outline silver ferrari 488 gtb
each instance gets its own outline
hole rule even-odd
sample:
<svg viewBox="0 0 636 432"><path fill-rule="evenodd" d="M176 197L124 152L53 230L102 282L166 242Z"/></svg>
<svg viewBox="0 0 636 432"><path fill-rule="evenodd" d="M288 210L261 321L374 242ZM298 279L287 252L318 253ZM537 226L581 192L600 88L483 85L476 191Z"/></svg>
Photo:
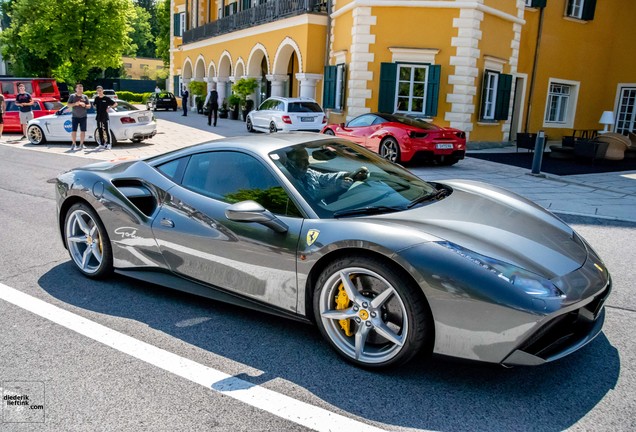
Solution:
<svg viewBox="0 0 636 432"><path fill-rule="evenodd" d="M147 159L101 162L68 171L56 179L58 222L63 241L75 266L89 278L105 277L111 272L219 300L316 324L332 348L349 362L372 369L402 364L422 352L505 365L538 365L559 359L581 348L600 333L605 314L604 303L611 289L611 279L601 259L573 229L542 207L504 189L472 181L427 182L370 151L340 138L311 133L293 133L220 139Z"/></svg>

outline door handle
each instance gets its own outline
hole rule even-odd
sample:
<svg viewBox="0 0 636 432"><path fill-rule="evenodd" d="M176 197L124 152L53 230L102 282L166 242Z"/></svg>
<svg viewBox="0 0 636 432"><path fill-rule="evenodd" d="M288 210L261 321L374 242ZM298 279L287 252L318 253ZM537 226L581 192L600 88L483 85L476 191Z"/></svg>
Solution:
<svg viewBox="0 0 636 432"><path fill-rule="evenodd" d="M163 226L171 228L174 228L175 225L173 221L169 219L165 218L163 218L160 223L161 223L162 227Z"/></svg>

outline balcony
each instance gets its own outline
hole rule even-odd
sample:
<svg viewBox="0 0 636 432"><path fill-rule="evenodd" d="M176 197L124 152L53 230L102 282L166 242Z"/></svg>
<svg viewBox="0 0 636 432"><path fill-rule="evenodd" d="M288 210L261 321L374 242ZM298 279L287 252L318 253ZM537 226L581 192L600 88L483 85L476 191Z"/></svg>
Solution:
<svg viewBox="0 0 636 432"><path fill-rule="evenodd" d="M183 44L189 43L233 32L239 30L252 27L257 25L264 24L290 17L309 13L326 15L327 11L326 0L270 0L266 2L238 12L218 20L193 29L188 30L183 33Z"/></svg>

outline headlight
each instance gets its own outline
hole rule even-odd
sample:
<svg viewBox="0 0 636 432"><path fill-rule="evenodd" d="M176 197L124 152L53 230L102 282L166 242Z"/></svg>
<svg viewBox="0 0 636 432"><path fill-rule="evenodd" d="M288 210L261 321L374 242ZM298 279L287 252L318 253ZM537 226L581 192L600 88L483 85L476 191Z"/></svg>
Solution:
<svg viewBox="0 0 636 432"><path fill-rule="evenodd" d="M485 271L490 272L526 293L534 298L552 299L559 298L565 298L565 294L550 281L538 275L506 262L482 255L453 243L445 241L442 241L437 243L456 253L462 257L481 267Z"/></svg>

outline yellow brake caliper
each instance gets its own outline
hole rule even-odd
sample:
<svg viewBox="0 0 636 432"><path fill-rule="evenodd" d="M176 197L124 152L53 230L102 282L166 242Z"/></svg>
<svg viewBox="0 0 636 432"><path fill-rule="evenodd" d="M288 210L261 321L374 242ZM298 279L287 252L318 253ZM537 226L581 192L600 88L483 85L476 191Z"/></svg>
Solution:
<svg viewBox="0 0 636 432"><path fill-rule="evenodd" d="M339 292L335 299L336 305L336 310L343 310L348 308L350 301L342 283L338 288ZM351 336L354 334L351 330L351 319L344 319L338 321L346 336Z"/></svg>

